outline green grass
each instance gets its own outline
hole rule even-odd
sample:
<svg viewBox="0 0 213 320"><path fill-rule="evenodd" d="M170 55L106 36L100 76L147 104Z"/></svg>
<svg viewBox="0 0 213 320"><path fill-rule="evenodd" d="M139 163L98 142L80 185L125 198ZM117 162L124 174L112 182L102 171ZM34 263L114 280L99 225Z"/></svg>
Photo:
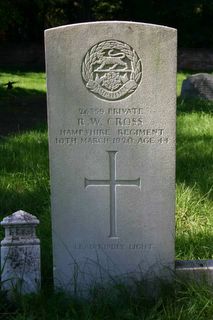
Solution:
<svg viewBox="0 0 213 320"><path fill-rule="evenodd" d="M206 285L202 285L186 281L185 282L177 280L172 286L168 284L161 287L158 298L155 299L147 297L144 292L144 288L142 283L135 283L135 287L128 287L122 284L118 284L113 287L107 288L100 288L93 291L90 301L86 301L71 297L62 292L55 293L51 292L42 292L39 294L29 295L24 297L16 296L12 303L8 303L4 297L1 299L0 314L4 320L63 320L109 320L113 319L118 320L192 320L212 320L213 310L212 287Z"/></svg>
<svg viewBox="0 0 213 320"><path fill-rule="evenodd" d="M177 152L176 173L176 259L213 259L213 214L213 122L213 102L189 100L184 101L178 98L177 113L177 145L176 152ZM178 85L177 92L180 92L181 84L187 74L182 73L178 75Z"/></svg>
<svg viewBox="0 0 213 320"><path fill-rule="evenodd" d="M46 93L46 86L45 73L41 72L20 72L22 71L6 72L0 69L0 98L4 98L12 96L21 96L25 95L29 96L34 95L41 95ZM11 82L15 82L13 85L13 89L11 90L7 90L7 86L4 85L10 81Z"/></svg>
<svg viewBox="0 0 213 320"><path fill-rule="evenodd" d="M2 137L0 141L0 206L2 215L8 215L17 210L22 209L39 217L40 221L39 232L42 248L42 263L43 289L40 294L29 296L23 298L17 297L14 303L8 303L5 297L0 297L0 315L5 319L25 320L44 319L85 319L112 319L181 320L205 320L213 320L213 303L212 288L205 284L185 283L177 279L173 286L162 287L162 292L157 300L145 298L142 284L137 283L135 288L127 288L123 285L118 285L110 290L106 288L95 292L90 302L79 301L67 296L63 293L52 293L51 288L52 274L51 233L49 191L48 151L46 127L45 123L44 125L23 133ZM177 147L176 194L177 198L176 213L176 259L213 259L213 141L213 121L212 117L213 103L198 101L183 101L178 97L177 120ZM43 95L45 91L45 75L41 73L5 73L0 73L0 83L4 83L10 80L17 81L17 87L11 91L1 88L0 93L5 101L10 101L11 95L20 97ZM179 73L177 92L180 93L181 83L188 73ZM4 232L1 230L1 238Z"/></svg>
<svg viewBox="0 0 213 320"><path fill-rule="evenodd" d="M181 88L183 80L184 80L191 74L188 72L180 72L179 74L178 72L177 81L177 96L179 96L181 92Z"/></svg>

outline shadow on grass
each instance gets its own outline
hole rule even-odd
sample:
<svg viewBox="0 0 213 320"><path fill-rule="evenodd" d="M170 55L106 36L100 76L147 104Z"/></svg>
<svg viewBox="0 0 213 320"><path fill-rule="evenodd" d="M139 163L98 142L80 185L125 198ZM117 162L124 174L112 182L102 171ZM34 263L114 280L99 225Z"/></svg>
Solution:
<svg viewBox="0 0 213 320"><path fill-rule="evenodd" d="M5 98L3 99L10 98L23 97L34 96L46 96L46 94L44 91L35 89L28 89L22 88L18 86L18 80L17 83L12 84L12 89L7 89L7 87L5 83L4 84L0 84L0 98ZM12 83L12 80L11 81Z"/></svg>
<svg viewBox="0 0 213 320"><path fill-rule="evenodd" d="M8 134L20 132L35 128L41 123L46 124L47 120L47 116L46 95L37 90L34 90L17 88L9 90L0 88L0 137ZM1 98L1 92L3 96Z"/></svg>
<svg viewBox="0 0 213 320"><path fill-rule="evenodd" d="M190 98L184 99L180 97L178 97L177 100L177 112L178 114L182 112L186 113L197 112L212 113L213 111L213 101L209 101L200 99L194 99Z"/></svg>

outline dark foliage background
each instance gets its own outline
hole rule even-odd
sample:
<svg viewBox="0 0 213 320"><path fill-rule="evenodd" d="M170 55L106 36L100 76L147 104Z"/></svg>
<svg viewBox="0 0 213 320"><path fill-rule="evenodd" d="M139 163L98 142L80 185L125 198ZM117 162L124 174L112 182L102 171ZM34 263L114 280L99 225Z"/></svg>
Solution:
<svg viewBox="0 0 213 320"><path fill-rule="evenodd" d="M110 0L106 1L102 0L0 0L0 42L6 41L21 42L43 42L43 30L49 28L65 24L98 20L125 20L161 24L177 28L179 33L179 47L213 47L213 0Z"/></svg>

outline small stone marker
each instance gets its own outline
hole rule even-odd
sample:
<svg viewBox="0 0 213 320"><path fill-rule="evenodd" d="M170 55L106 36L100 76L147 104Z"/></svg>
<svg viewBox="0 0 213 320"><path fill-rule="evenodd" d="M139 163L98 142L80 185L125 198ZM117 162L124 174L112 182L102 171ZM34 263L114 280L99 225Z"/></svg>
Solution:
<svg viewBox="0 0 213 320"><path fill-rule="evenodd" d="M47 72L49 137L50 157L54 271L55 285L70 291L81 293L93 285L113 279L135 278L148 279L158 277L167 277L174 268L174 234L175 184L175 124L176 102L176 30L168 27L140 23L120 22L100 22L71 25L46 30L46 62Z"/></svg>
<svg viewBox="0 0 213 320"><path fill-rule="evenodd" d="M41 278L40 273L40 242L36 235L35 227L39 224L39 220L34 216L24 211L20 210L4 218L1 224L5 229L5 237L1 242L1 268L2 272L1 277L2 286L4 290L10 291L14 289L23 294L28 293L37 292L40 287L40 282Z"/></svg>
<svg viewBox="0 0 213 320"><path fill-rule="evenodd" d="M213 76L209 74L205 73L201 73L199 74L195 74L189 77L183 81L181 92L181 97L184 98L191 98L202 99L206 100L213 101Z"/></svg>

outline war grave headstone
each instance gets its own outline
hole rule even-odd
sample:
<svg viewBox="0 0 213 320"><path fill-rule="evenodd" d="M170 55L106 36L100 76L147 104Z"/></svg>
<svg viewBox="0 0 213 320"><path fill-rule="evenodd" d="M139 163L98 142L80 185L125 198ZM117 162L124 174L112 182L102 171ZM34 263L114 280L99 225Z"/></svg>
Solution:
<svg viewBox="0 0 213 320"><path fill-rule="evenodd" d="M63 26L46 30L45 35L48 100L49 149L50 155L52 228L53 232L53 254L55 286L73 292L83 292L93 285L106 283L111 279L115 280L133 278L140 279L167 278L174 269L174 233L175 189L175 124L176 102L176 30L168 27L148 24L127 22L97 22Z"/></svg>

